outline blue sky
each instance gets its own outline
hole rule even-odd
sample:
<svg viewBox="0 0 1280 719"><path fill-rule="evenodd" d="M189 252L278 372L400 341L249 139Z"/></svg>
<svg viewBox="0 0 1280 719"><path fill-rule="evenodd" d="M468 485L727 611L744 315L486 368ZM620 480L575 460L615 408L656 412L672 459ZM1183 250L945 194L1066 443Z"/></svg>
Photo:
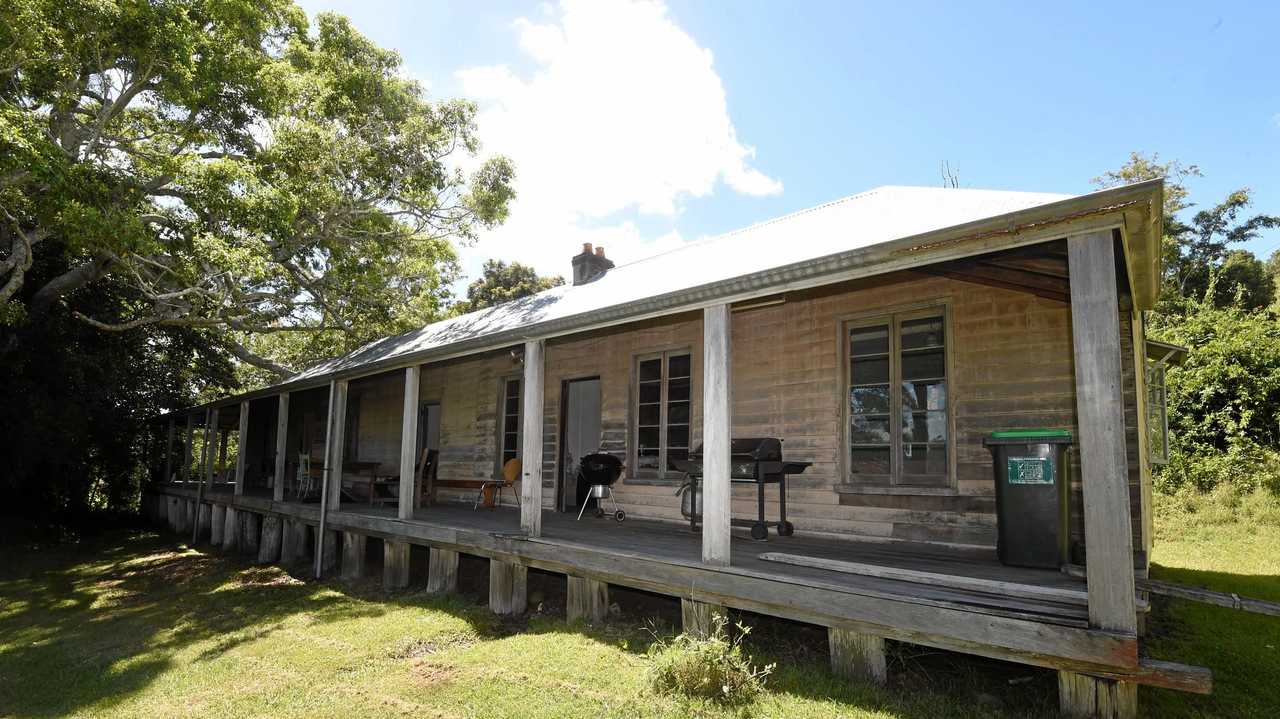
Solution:
<svg viewBox="0 0 1280 719"><path fill-rule="evenodd" d="M487 150L504 152L516 160L520 196L509 224L463 252L469 272L488 256L532 262L542 272L565 272L579 241L607 244L612 258L623 261L884 184L940 185L943 161L956 170L963 187L1078 193L1090 191L1090 178L1122 164L1132 149L1198 164L1206 176L1191 182L1192 200L1206 205L1245 185L1255 190L1255 211L1280 214L1280 54L1273 32L1280 24L1280 3L1123 4L718 2L629 3L421 2L303 0L308 11L337 10L378 43L401 51L408 70L438 97L469 96L481 103L480 131ZM1248 247L1264 257L1280 246L1278 231Z"/></svg>

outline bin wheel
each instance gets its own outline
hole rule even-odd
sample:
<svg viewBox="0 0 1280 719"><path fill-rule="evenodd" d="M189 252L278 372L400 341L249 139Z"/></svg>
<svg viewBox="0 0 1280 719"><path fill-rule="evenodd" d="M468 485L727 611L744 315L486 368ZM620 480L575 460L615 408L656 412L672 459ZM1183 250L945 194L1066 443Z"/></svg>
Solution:
<svg viewBox="0 0 1280 719"><path fill-rule="evenodd" d="M750 532L753 539L758 540L763 540L767 538L768 534L767 525L761 522L757 522L752 525Z"/></svg>
<svg viewBox="0 0 1280 719"><path fill-rule="evenodd" d="M779 522L777 526L777 531L779 536L792 536L794 533L794 525L788 521Z"/></svg>
<svg viewBox="0 0 1280 719"><path fill-rule="evenodd" d="M621 510L617 510L614 514L614 518L618 523L622 522L626 519L626 515L625 511Z"/></svg>

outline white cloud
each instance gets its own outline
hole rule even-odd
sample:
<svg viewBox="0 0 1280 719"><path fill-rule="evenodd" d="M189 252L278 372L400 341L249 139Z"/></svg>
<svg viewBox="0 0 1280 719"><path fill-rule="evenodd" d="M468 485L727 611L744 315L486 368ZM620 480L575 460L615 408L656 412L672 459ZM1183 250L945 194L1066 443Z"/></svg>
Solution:
<svg viewBox="0 0 1280 719"><path fill-rule="evenodd" d="M508 154L516 164L518 196L507 224L464 252L465 264L473 273L483 258L494 257L529 262L542 273L568 274L570 257L583 241L606 245L614 261L628 262L678 245L682 239L673 226L685 199L710 196L721 182L738 193L755 196L781 193L782 184L751 166L756 150L740 142L729 116L724 88L713 64L712 54L674 23L661 3L631 0L567 0L556 9L545 8L540 19L521 18L513 23L520 48L533 63L533 71L525 78L506 65L468 68L457 73L465 95L480 102L479 129L486 153ZM671 230L656 239L643 239L635 222L642 214L671 224Z"/></svg>

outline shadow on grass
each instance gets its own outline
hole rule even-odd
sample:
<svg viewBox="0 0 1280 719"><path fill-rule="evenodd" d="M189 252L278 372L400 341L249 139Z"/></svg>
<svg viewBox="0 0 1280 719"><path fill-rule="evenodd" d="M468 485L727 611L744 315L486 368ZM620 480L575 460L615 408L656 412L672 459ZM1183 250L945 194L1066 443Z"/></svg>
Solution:
<svg viewBox="0 0 1280 719"><path fill-rule="evenodd" d="M613 597L628 606L623 619L603 625L567 624L562 620L562 577L530 578L531 597L536 587L542 610L525 617L499 620L484 609L483 567L460 573L464 596L438 597L415 591L387 594L372 580L351 583L306 581L271 567L252 566L248 560L194 550L155 534L123 533L80 545L6 551L0 567L0 715L61 716L89 707L108 708L131 698L174 667L178 653L195 644L209 644L193 658L196 663L212 663L233 650L279 631L293 618L303 616L313 626L384 615L404 607L435 609L463 620L476 640L490 640L521 633L536 637L572 633L639 655L675 631L671 598L637 597L619 589ZM890 686L884 688L837 679L828 672L825 629L768 617L735 613L734 618L754 627L745 647L759 663L777 663L764 701L788 696L837 705L833 713L844 714L843 707L906 717L1052 716L1056 711L1056 678L1053 672L906 645L890 643ZM1216 665L1200 658L1207 640L1198 634L1229 619L1191 616L1175 623L1155 641L1167 657ZM391 655L408 657L440 650L431 637L388 649ZM1277 665L1274 651L1270 662L1253 667L1259 683ZM1266 637L1262 624L1242 630ZM1220 705L1200 703L1201 715ZM1155 705L1170 708L1173 699Z"/></svg>
<svg viewBox="0 0 1280 719"><path fill-rule="evenodd" d="M1159 689L1146 690L1144 711L1150 716L1171 717L1278 717L1280 711L1280 618L1159 596L1152 598L1153 610L1149 620L1146 650L1153 657L1208 667L1214 674L1213 694L1201 696ZM1162 566L1153 564L1153 579L1272 601L1280 601L1280 576L1241 574Z"/></svg>
<svg viewBox="0 0 1280 719"><path fill-rule="evenodd" d="M214 662L229 652L279 631L294 617L304 616L312 627L359 618L375 618L404 607L434 609L464 620L477 641L496 639L520 633L536 637L572 633L639 655L677 630L678 600L619 590L614 597L629 606L626 617L602 626L563 622L563 578L531 572L530 588L542 609L522 617L499 619L485 609L486 569L474 561L460 574L461 596L439 597L414 591L386 594L373 579L353 583L307 581L272 567L253 566L247 559L192 549L153 533L121 534L82 544L5 552L14 559L0 566L0 715L61 716L89 707L110 708L143 691L173 666L180 651L197 643L210 644L193 658L196 663ZM836 679L827 670L825 629L762 616L734 615L755 628L746 646L759 662L778 664L768 683L769 693L853 706L897 716L1033 716L1053 707L1052 672L1019 687L1011 698L1007 677L1033 675L1035 670L892 644L890 687L883 688ZM407 656L437 650L428 640L390 650Z"/></svg>
<svg viewBox="0 0 1280 719"><path fill-rule="evenodd" d="M356 601L343 585L332 582L304 582L271 567L252 566L245 560L196 551L149 532L76 545L4 548L5 561L0 566L0 716L62 716L87 706L117 703L138 692L173 667L173 656L181 649L202 641L215 641L194 660L208 663L241 645L274 633L291 617L305 615L313 626L384 614L403 600L386 596L375 601ZM451 608L474 619L473 628L479 637L495 636L496 624L459 605Z"/></svg>

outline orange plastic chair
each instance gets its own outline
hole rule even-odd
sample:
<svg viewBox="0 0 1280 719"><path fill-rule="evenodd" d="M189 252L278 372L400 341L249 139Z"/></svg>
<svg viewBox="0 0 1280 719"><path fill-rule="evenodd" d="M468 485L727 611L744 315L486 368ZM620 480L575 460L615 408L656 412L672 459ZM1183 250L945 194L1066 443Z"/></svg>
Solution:
<svg viewBox="0 0 1280 719"><path fill-rule="evenodd" d="M481 485L473 510L478 509L482 503L488 508L492 509L501 504L502 493L504 489L513 487L514 482L520 478L522 467L521 459L513 458L505 463L502 468L502 479L486 480ZM519 492L513 491L519 507L522 501ZM486 501L489 497L493 497L491 501Z"/></svg>

